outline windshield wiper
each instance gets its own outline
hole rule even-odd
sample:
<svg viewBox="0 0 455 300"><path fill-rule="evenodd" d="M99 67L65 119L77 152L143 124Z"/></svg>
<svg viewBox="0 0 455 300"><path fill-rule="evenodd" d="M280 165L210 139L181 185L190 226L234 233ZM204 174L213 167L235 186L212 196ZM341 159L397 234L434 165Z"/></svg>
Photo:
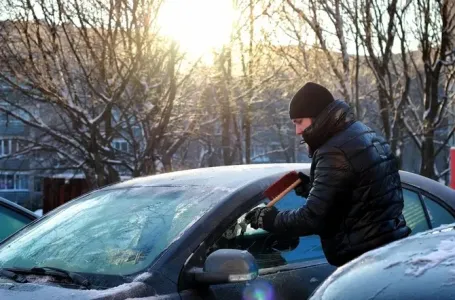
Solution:
<svg viewBox="0 0 455 300"><path fill-rule="evenodd" d="M2 276L12 280L16 282L22 283L26 283L27 281L27 279L23 276L21 275L4 268L0 268L0 276Z"/></svg>
<svg viewBox="0 0 455 300"><path fill-rule="evenodd" d="M91 284L86 278L79 274L68 271L63 269L51 267L47 267L43 267L21 268L14 267L10 268L6 268L0 269L0 275L4 275L6 277L14 280L18 282L28 282L23 276L19 275L21 274L46 275L55 277L59 277L70 280L74 283L84 287L89 288ZM17 281L19 280L26 280L24 281ZM16 277L14 278L14 274Z"/></svg>
<svg viewBox="0 0 455 300"><path fill-rule="evenodd" d="M52 267L35 267L31 269L34 270L39 270L39 271L43 270L45 275L51 275L49 271L56 272L62 274L64 278L70 279L73 283L89 288L91 284L90 283L87 278L77 273L71 272L63 269Z"/></svg>

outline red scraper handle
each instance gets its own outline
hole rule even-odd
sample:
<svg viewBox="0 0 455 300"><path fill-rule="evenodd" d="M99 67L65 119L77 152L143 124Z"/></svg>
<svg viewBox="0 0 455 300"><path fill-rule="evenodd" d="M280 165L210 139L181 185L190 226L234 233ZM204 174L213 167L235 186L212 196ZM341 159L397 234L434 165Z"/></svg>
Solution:
<svg viewBox="0 0 455 300"><path fill-rule="evenodd" d="M264 195L271 200L267 205L267 207L271 207L280 200L288 193L298 186L301 182L301 179L296 171L292 171L282 177L274 183L266 190L264 191Z"/></svg>

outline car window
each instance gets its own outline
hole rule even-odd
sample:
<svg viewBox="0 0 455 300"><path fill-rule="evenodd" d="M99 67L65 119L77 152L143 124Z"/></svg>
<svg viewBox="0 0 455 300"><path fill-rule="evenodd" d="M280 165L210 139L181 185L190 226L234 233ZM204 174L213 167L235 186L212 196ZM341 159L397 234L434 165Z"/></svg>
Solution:
<svg viewBox="0 0 455 300"><path fill-rule="evenodd" d="M315 259L325 258L321 245L320 239L317 235L301 237L288 237L286 238L269 233L261 229L256 230L244 224L244 214L225 232L209 250L209 253L217 249L224 248L247 250L254 256L258 264L259 268L267 268ZM293 192L290 192L275 205L279 210L294 209L305 205L306 199L297 195ZM264 203L258 206L264 206Z"/></svg>
<svg viewBox="0 0 455 300"><path fill-rule="evenodd" d="M407 225L412 231L411 235L424 231L429 229L429 225L425 215L425 212L421 202L419 196L416 192L403 188L403 193L404 205L403 214L405 218Z"/></svg>
<svg viewBox="0 0 455 300"><path fill-rule="evenodd" d="M139 187L97 191L82 198L70 202L21 232L0 246L0 267L15 267L30 268L36 266L61 268L70 271L97 274L128 275L143 270L151 264L157 256L161 253L189 227L220 201L226 193L225 190L213 187L201 187L155 186L153 187Z"/></svg>
<svg viewBox="0 0 455 300"><path fill-rule="evenodd" d="M0 205L0 241L4 239L13 233L20 229L32 221L30 219L4 206Z"/></svg>
<svg viewBox="0 0 455 300"><path fill-rule="evenodd" d="M319 236L315 235L310 236L299 237L299 242L297 246L294 250L290 251L283 252L282 254L285 259L287 263L298 262L314 259L324 258L325 256L323 252ZM306 204L306 198L297 195L293 192L290 192L282 199L275 205L280 211L284 210L293 209L299 208Z"/></svg>
<svg viewBox="0 0 455 300"><path fill-rule="evenodd" d="M437 227L441 225L448 224L455 222L455 219L453 215L439 204L425 196L423 196L424 203L426 207L430 221L431 225L433 228Z"/></svg>
<svg viewBox="0 0 455 300"><path fill-rule="evenodd" d="M261 229L255 230L249 226L245 226L243 221L244 215L237 220L209 250L211 252L220 248L226 248L248 250L255 258L260 268L264 268L277 266L316 259L325 258L322 248L320 238L316 235L302 237L283 240ZM403 213L408 225L412 230L412 234L427 230L429 227L421 201L418 194L408 189L403 189L404 205ZM274 205L280 210L293 209L298 208L306 204L306 199L297 195L292 191ZM265 203L259 205L264 207Z"/></svg>

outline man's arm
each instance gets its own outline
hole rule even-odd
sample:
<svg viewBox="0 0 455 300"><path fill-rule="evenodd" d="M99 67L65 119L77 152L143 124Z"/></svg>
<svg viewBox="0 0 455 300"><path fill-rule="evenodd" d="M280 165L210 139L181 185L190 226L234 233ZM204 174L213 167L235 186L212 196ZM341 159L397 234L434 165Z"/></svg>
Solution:
<svg viewBox="0 0 455 300"><path fill-rule="evenodd" d="M338 209L347 203L345 202L351 200L345 198L352 193L352 185L354 177L353 171L346 157L342 151L333 147L331 150L317 155L315 163L314 177L313 184L308 196L306 205L298 209L283 211L276 216L273 226L275 232L285 232L296 235L302 236L316 234L322 235L327 229L326 225L332 222L329 220L342 212Z"/></svg>

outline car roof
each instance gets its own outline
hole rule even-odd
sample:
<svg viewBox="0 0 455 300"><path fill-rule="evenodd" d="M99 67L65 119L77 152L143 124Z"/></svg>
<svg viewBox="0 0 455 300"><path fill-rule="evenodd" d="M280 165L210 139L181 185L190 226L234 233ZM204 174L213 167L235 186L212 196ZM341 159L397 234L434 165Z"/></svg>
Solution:
<svg viewBox="0 0 455 300"><path fill-rule="evenodd" d="M137 186L160 186L164 185L179 186L209 186L229 188L235 188L253 183L262 178L282 173L284 174L294 170L309 170L310 163L285 163L283 164L261 164L239 165L212 167L172 172L144 177L135 178L110 186L110 188L139 187Z"/></svg>
<svg viewBox="0 0 455 300"><path fill-rule="evenodd" d="M315 292L312 299L334 299L338 300L349 299L374 299L378 300L385 299L396 299L399 294L399 299L455 299L454 283L455 243L455 224L449 224L405 238L382 247L368 252L356 259L339 268L324 281Z"/></svg>
<svg viewBox="0 0 455 300"><path fill-rule="evenodd" d="M179 186L212 186L228 188L235 188L253 183L263 178L278 174L283 174L295 170L301 170L308 174L311 164L309 163L279 163L275 164L260 164L238 165L211 167L172 172L161 174L135 178L113 185L107 188L122 188L127 187L172 185ZM455 209L455 191L440 183L420 175L404 171L400 171L400 176L403 183L428 192L447 202Z"/></svg>
<svg viewBox="0 0 455 300"><path fill-rule="evenodd" d="M417 174L404 171L400 171L400 177L402 182L415 187L416 188L429 193L437 197L445 202L449 205L455 210L455 190L439 182Z"/></svg>
<svg viewBox="0 0 455 300"><path fill-rule="evenodd" d="M5 207L6 206L22 214L27 216L33 220L39 217L38 215L22 206L19 205L13 202L2 197L0 197L0 203L3 203Z"/></svg>

